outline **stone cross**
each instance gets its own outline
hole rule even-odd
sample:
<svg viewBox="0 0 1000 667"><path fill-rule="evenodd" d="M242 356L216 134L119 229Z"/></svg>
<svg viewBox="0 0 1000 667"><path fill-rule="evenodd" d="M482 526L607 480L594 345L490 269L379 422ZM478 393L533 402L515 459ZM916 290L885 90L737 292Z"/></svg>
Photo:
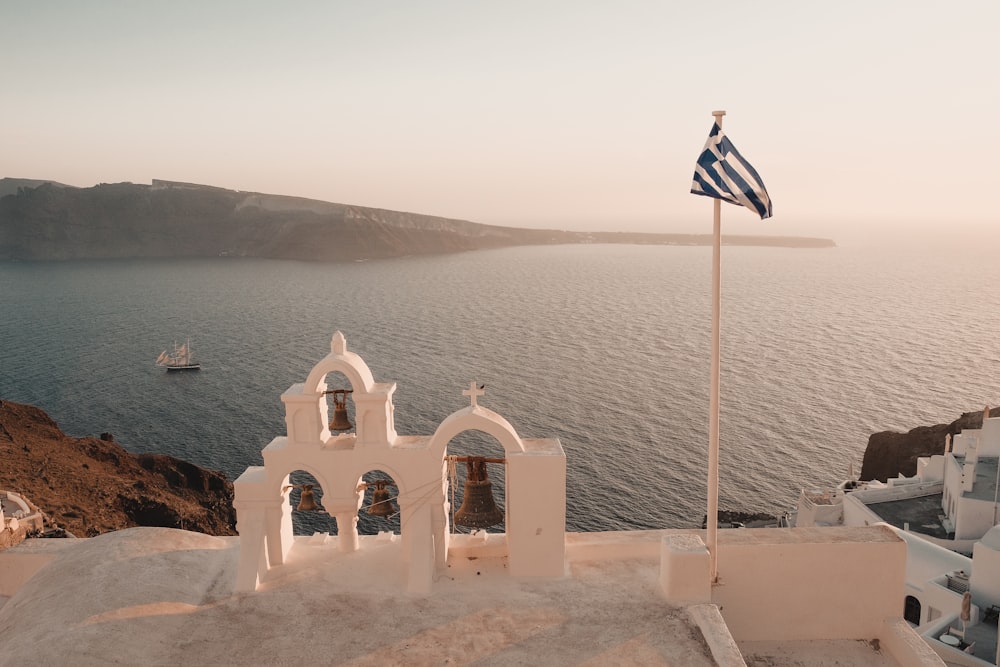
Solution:
<svg viewBox="0 0 1000 667"><path fill-rule="evenodd" d="M471 407L477 407L477 398L485 394L485 385L479 386L474 382L470 382L468 390L463 390L463 395L469 396L471 400Z"/></svg>

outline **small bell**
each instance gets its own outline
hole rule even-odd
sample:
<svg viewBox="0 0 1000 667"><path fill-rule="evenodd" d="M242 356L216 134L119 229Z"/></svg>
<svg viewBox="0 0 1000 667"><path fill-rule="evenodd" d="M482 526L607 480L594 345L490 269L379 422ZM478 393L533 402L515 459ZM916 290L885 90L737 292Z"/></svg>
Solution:
<svg viewBox="0 0 1000 667"><path fill-rule="evenodd" d="M386 487L388 483L386 480L376 480L372 496L372 502L366 511L373 516L389 517L397 512L390 498L390 493Z"/></svg>
<svg viewBox="0 0 1000 667"><path fill-rule="evenodd" d="M319 509L319 505L316 503L314 491L312 490L314 485L308 483L300 485L301 493L300 501L296 509L299 511L315 511Z"/></svg>
<svg viewBox="0 0 1000 667"><path fill-rule="evenodd" d="M467 477L464 488L462 505L456 513L454 519L456 525L474 528L485 528L504 522L504 513L495 503L492 493L492 485L488 478L485 457L469 457L467 461Z"/></svg>
<svg viewBox="0 0 1000 667"><path fill-rule="evenodd" d="M337 389L326 393L333 393L335 410L333 419L329 425L329 430L334 431L346 431L352 429L354 425L350 421L347 414L346 405L346 395L354 390Z"/></svg>

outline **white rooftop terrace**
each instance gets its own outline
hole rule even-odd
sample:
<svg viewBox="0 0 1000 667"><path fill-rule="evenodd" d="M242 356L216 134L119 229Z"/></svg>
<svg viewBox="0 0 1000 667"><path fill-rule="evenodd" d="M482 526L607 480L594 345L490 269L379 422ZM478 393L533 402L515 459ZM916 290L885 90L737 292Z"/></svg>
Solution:
<svg viewBox="0 0 1000 667"><path fill-rule="evenodd" d="M239 538L221 538L167 529L132 529L88 539L32 540L0 555L0 664L149 665L205 664L492 665L818 665L943 665L941 659L902 618L907 550L905 542L887 526L777 529L710 531L711 553L700 531L650 531L571 534L565 532L565 454L558 439L522 438L504 417L477 403L485 388L473 381L462 393L470 403L445 418L430 436L399 435L394 428L393 383L376 382L369 368L336 331L329 350L305 379L282 394L287 431L262 449L264 466L251 466L233 483ZM450 472L449 442L470 429L491 435L505 451L504 533L468 535L452 533L447 490L459 482ZM360 535L356 525L368 489L361 476L375 469L390 476L398 494L401 534ZM308 471L322 490L322 508L336 523L338 535L293 536L290 474ZM354 433L335 435L338 414L350 424L346 391L354 407ZM330 374L352 389L329 389ZM329 395L334 397L334 422L329 421ZM476 463L468 460L467 485Z"/></svg>
<svg viewBox="0 0 1000 667"><path fill-rule="evenodd" d="M898 597L887 600L886 591L900 587L905 546L888 528L751 529L719 531L721 582L712 588L710 603L673 599L665 593L670 547L700 541L701 530L567 534L565 577L513 577L489 541L458 540L445 570L436 576L429 595L405 593L406 569L400 566L401 540L387 536L362 536L358 551L340 552L334 536L297 537L285 564L271 570L256 592L234 593L239 540L168 529L136 528L87 539L31 540L0 555L0 664L149 665L205 664L488 665L531 664L574 665L852 665L863 666L944 664L898 615ZM900 568L900 584L880 566Z"/></svg>

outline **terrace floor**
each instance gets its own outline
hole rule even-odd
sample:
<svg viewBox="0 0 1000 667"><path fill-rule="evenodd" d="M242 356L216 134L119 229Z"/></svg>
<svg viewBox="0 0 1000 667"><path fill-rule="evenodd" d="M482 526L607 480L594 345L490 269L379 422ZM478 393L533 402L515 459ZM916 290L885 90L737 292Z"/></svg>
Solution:
<svg viewBox="0 0 1000 667"><path fill-rule="evenodd" d="M949 539L949 533L941 521L944 511L942 507L942 493L898 500L866 504L870 509L881 517L886 522L900 529L906 529L908 523L908 530L941 539Z"/></svg>

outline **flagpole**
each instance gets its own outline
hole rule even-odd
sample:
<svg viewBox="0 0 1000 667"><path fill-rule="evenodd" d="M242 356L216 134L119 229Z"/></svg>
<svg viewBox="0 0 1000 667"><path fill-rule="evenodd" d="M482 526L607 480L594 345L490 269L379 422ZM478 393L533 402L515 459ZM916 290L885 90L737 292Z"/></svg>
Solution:
<svg viewBox="0 0 1000 667"><path fill-rule="evenodd" d="M721 284L721 199L715 198L713 216L713 267L712 286L713 290L711 360L708 471L708 503L706 520L708 548L710 556L710 580L713 585L718 582L718 564L717 541L718 524L719 448L720 376ZM724 110L711 112L721 131L722 119L726 112Z"/></svg>

